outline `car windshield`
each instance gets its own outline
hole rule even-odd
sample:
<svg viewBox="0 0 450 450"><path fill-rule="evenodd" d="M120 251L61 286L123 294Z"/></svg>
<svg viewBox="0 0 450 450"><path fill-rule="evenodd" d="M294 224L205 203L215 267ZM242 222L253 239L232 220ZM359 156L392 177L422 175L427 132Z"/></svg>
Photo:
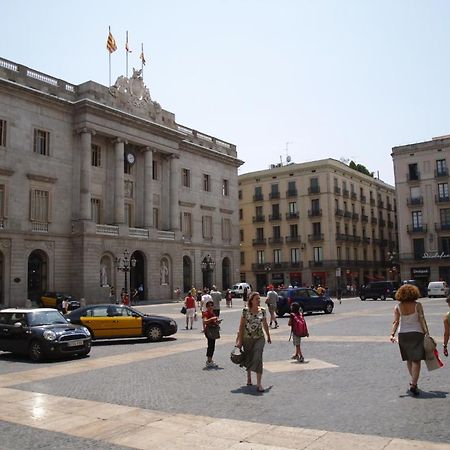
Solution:
<svg viewBox="0 0 450 450"><path fill-rule="evenodd" d="M60 324L65 324L69 323L65 319L60 312L55 310L56 311L41 311L32 313L28 315L29 326L45 325Z"/></svg>

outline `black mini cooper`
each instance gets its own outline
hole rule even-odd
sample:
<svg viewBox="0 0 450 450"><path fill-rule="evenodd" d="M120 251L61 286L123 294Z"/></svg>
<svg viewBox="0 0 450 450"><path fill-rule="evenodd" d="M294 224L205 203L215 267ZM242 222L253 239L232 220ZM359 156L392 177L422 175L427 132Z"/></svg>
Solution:
<svg viewBox="0 0 450 450"><path fill-rule="evenodd" d="M70 324L58 310L47 308L28 309L10 308L0 310L0 350L20 354L28 354L33 361L38 362L48 357L65 357L75 355L87 355L91 349L91 337L88 329L82 326Z"/></svg>

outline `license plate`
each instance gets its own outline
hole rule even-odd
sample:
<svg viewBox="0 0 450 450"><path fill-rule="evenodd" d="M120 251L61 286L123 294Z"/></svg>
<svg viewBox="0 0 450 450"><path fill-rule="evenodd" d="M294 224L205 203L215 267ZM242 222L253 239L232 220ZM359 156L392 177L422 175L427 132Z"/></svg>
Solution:
<svg viewBox="0 0 450 450"><path fill-rule="evenodd" d="M71 341L67 342L67 346L70 347L82 346L83 345L83 341L81 340L74 340L76 341Z"/></svg>

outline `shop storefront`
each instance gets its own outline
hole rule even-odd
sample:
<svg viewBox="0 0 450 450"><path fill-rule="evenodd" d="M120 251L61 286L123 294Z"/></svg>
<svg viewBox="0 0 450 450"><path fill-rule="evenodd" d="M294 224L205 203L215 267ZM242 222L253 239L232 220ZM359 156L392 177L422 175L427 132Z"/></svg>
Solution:
<svg viewBox="0 0 450 450"><path fill-rule="evenodd" d="M314 286L318 286L319 284L322 286L326 286L327 284L327 272L312 272L312 283Z"/></svg>
<svg viewBox="0 0 450 450"><path fill-rule="evenodd" d="M289 273L290 285L295 286L302 286L302 276L301 272L291 272L293 273Z"/></svg>

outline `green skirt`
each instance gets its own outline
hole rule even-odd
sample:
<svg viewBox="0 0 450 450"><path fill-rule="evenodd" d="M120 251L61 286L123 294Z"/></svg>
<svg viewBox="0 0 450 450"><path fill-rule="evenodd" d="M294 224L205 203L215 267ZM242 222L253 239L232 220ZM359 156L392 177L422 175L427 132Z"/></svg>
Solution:
<svg viewBox="0 0 450 450"><path fill-rule="evenodd" d="M263 351L265 344L265 337L260 337L255 339L253 338L244 338L243 345L244 352L245 356L245 360L243 366L248 370L258 373L263 373Z"/></svg>

